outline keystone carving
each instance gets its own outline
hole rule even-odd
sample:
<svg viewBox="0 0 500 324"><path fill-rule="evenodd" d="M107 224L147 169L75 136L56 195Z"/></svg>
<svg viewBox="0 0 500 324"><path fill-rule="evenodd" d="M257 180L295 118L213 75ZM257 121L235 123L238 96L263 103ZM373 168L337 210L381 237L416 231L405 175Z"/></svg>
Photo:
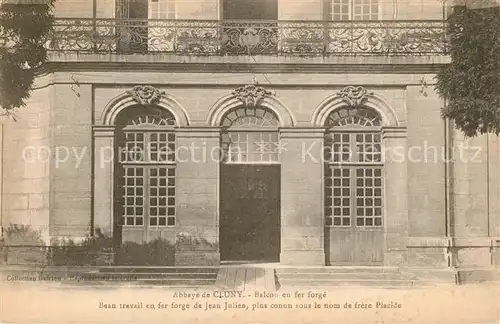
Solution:
<svg viewBox="0 0 500 324"><path fill-rule="evenodd" d="M165 92L158 89L152 86L148 85L143 85L139 86L132 87L132 90L127 91L127 94L131 95L134 100L138 103L143 105L156 103L160 100L161 96L165 94Z"/></svg>
<svg viewBox="0 0 500 324"><path fill-rule="evenodd" d="M359 106L367 100L369 95L373 95L373 92L368 92L365 87L359 86L345 86L338 94L349 106L354 108Z"/></svg>
<svg viewBox="0 0 500 324"><path fill-rule="evenodd" d="M258 105L267 95L272 95L273 92L262 87L254 85L248 85L237 88L231 93L236 96L246 107L254 107Z"/></svg>

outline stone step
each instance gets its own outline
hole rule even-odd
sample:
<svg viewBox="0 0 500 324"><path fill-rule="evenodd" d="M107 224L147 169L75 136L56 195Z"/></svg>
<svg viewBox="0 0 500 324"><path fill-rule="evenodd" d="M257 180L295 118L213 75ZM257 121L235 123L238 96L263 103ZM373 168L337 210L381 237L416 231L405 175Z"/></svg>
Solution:
<svg viewBox="0 0 500 324"><path fill-rule="evenodd" d="M384 280L362 279L352 279L348 280L342 279L299 279L293 278L295 279L279 279L278 282L280 288L293 287L321 287L344 286L359 286L363 287L367 286L374 287L409 287L413 286L413 282L409 280Z"/></svg>
<svg viewBox="0 0 500 324"><path fill-rule="evenodd" d="M297 273L277 273L278 280L281 279L302 279L319 280L326 279L349 280L355 280L359 279L364 280L393 280L410 279L409 277L405 277L399 273L334 273L312 273L301 272Z"/></svg>
<svg viewBox="0 0 500 324"><path fill-rule="evenodd" d="M325 266L321 267L282 267L276 268L276 272L278 275L283 274L308 273L325 273L329 274L342 273L366 273L370 274L381 273L400 273L399 268L395 267L350 267L348 266L344 267L340 267Z"/></svg>

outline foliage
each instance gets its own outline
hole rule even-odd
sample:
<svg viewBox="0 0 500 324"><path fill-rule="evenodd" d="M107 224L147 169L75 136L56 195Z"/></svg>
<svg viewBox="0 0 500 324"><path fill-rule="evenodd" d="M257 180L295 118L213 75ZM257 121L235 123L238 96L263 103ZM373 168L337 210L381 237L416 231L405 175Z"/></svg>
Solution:
<svg viewBox="0 0 500 324"><path fill-rule="evenodd" d="M147 243L140 244L132 242L126 242L122 244L122 246L115 248L115 263L118 265L133 265L156 266L170 266L174 264L174 246L167 240L158 238Z"/></svg>
<svg viewBox="0 0 500 324"><path fill-rule="evenodd" d="M53 240L47 254L48 262L51 265L82 266L87 265L96 265L101 258L102 253L112 252L113 243L111 238L106 237L101 234L91 237L86 237L80 242L76 243L71 239L63 239Z"/></svg>
<svg viewBox="0 0 500 324"><path fill-rule="evenodd" d="M447 106L442 109L442 116L453 120L457 128L470 137L490 132L498 135L500 131L500 7L485 8L473 10L461 6L455 7L447 22L447 32L449 39L449 53L451 57L451 63L438 74L437 90L447 101Z"/></svg>
<svg viewBox="0 0 500 324"><path fill-rule="evenodd" d="M175 243L176 250L212 250L217 248L217 243L213 243L202 237L198 234L193 234L186 232L181 232L176 234Z"/></svg>
<svg viewBox="0 0 500 324"><path fill-rule="evenodd" d="M5 229L5 244L11 246L45 246L45 244L41 238L41 232L34 230L31 226L27 225L11 224Z"/></svg>
<svg viewBox="0 0 500 324"><path fill-rule="evenodd" d="M4 44L0 48L0 106L6 111L25 106L25 100L29 97L37 70L46 62L47 52L44 46L46 36L51 30L55 17L50 13L56 0L45 0L35 4L16 4L7 2L0 4L0 44Z"/></svg>

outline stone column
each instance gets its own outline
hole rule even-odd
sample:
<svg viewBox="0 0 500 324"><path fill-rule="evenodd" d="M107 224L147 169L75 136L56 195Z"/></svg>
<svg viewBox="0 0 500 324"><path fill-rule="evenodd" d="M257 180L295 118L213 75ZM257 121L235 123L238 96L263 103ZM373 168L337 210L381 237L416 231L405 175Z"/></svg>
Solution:
<svg viewBox="0 0 500 324"><path fill-rule="evenodd" d="M219 168L220 128L190 127L178 129L177 136L176 197L177 203L177 222L176 226L177 236L183 235L182 243L178 244L175 256L175 265L218 265L220 261L218 221L219 217Z"/></svg>
<svg viewBox="0 0 500 324"><path fill-rule="evenodd" d="M114 157L114 126L93 126L94 150L93 162L94 164L93 181L93 220L94 232L98 227L107 237L112 237L113 233L114 223L113 188L114 190L114 160L120 157Z"/></svg>
<svg viewBox="0 0 500 324"><path fill-rule="evenodd" d="M280 263L287 265L325 265L324 238L324 223L323 174L324 166L323 151L324 129L302 128L286 128L280 130L282 148L281 183L281 250Z"/></svg>
<svg viewBox="0 0 500 324"><path fill-rule="evenodd" d="M406 245L408 234L408 202L407 161L407 156L400 156L401 152L407 152L406 128L400 127L387 127L383 129L383 137L385 152L384 168L385 172L384 194L385 236L385 243L386 249L384 257L384 265L389 266L400 266L407 264L407 257L408 253Z"/></svg>

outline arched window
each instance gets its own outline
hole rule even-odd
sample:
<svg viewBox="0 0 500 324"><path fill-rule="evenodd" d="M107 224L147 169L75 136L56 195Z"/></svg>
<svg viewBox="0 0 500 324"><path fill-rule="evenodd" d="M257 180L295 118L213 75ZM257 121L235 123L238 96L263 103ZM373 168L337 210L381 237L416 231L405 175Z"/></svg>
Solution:
<svg viewBox="0 0 500 324"><path fill-rule="evenodd" d="M119 157L117 164L117 186L115 186L120 203L118 207L120 222L124 229L129 228L136 230L141 229L146 230L157 227L174 226L175 222L175 137L174 128L176 124L174 116L168 111L159 107L138 105L127 109L117 117L117 151L115 156Z"/></svg>
<svg viewBox="0 0 500 324"><path fill-rule="evenodd" d="M325 155L326 160L325 171L325 209L326 225L336 227L381 227L383 218L382 211L383 192L382 188L383 182L383 168L381 140L381 128L382 122L380 117L375 111L365 108L342 108L332 112L328 117L326 122Z"/></svg>
<svg viewBox="0 0 500 324"><path fill-rule="evenodd" d="M279 121L276 115L270 110L260 107L242 107L232 110L224 116L222 123L223 130L222 135L222 144L224 156L223 161L227 163L277 163L280 161L279 156L279 136L278 131Z"/></svg>

